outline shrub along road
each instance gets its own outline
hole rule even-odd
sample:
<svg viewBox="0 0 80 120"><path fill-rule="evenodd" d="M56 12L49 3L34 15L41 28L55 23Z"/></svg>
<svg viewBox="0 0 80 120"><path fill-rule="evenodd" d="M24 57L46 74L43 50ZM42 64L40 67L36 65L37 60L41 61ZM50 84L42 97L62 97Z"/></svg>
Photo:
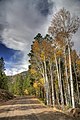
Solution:
<svg viewBox="0 0 80 120"><path fill-rule="evenodd" d="M41 104L37 98L30 96L26 96L28 97L22 96L24 97L18 97L5 103L0 105L0 120L75 120L75 118L69 116L63 113L51 108L44 106L46 105Z"/></svg>

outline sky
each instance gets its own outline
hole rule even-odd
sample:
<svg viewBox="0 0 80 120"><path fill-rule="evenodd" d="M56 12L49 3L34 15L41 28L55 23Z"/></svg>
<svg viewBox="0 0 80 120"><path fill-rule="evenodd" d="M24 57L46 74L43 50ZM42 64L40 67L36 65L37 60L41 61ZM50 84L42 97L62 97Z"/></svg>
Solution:
<svg viewBox="0 0 80 120"><path fill-rule="evenodd" d="M5 61L5 66L6 70L5 71L6 75L13 75L19 73L23 71L27 71L29 63L28 61L29 59L27 54L30 52L32 42L37 34L37 33L41 33L44 37L46 33L47 33L49 25L50 25L52 16L62 8L64 7L65 8L70 11L70 12L73 16L75 15L80 17L80 0L0 0L0 57L3 57ZM80 29L79 29L72 39L74 42L74 47L79 53L80 51Z"/></svg>

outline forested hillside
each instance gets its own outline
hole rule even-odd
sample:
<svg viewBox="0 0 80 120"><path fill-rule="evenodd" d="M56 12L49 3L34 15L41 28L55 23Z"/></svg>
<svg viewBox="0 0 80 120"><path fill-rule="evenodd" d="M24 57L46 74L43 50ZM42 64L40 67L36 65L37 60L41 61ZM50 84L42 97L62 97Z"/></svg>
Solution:
<svg viewBox="0 0 80 120"><path fill-rule="evenodd" d="M32 94L32 87L31 82L32 82L30 78L30 75L28 71L25 71L21 73L13 76L8 76L8 81L9 91L13 93L15 95L23 95Z"/></svg>

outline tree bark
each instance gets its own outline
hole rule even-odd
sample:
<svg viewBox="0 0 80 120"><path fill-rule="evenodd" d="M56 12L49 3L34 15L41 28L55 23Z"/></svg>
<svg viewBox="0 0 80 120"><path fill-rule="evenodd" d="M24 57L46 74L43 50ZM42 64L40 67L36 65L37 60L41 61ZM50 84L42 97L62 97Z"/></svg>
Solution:
<svg viewBox="0 0 80 120"><path fill-rule="evenodd" d="M72 73L71 60L71 56L70 47L68 43L68 47L69 57L69 65L70 73L70 77L71 89L71 95L72 103L72 107L75 108L75 104L74 95L74 91L73 80Z"/></svg>
<svg viewBox="0 0 80 120"><path fill-rule="evenodd" d="M46 102L48 106L49 104L49 85L47 73L46 61L44 59L44 65L45 77L45 83L46 95Z"/></svg>
<svg viewBox="0 0 80 120"><path fill-rule="evenodd" d="M62 84L61 75L61 59L59 57L59 82L60 86L61 98L61 105L64 105L64 101L63 94Z"/></svg>
<svg viewBox="0 0 80 120"><path fill-rule="evenodd" d="M60 100L61 98L61 104L63 104L64 103L63 98L62 86L61 79L61 72L60 74L58 73L62 71L60 71L60 64L59 67L59 71L58 69L58 65L56 55L56 53L54 53L55 57L56 67L57 72L58 82L60 93L60 98L61 96Z"/></svg>
<svg viewBox="0 0 80 120"><path fill-rule="evenodd" d="M54 92L54 88L53 77L52 68L52 64L50 62L50 70L51 82L52 94L51 92L52 96L52 104L54 107L55 103Z"/></svg>
<svg viewBox="0 0 80 120"><path fill-rule="evenodd" d="M64 49L64 57L65 57L65 74L66 74L66 82L67 82L67 88L66 89L67 89L66 92L68 91L68 94L65 95L67 96L66 104L68 103L68 104L71 103L71 98L70 98L70 85L69 85L69 81L68 81L67 61L66 61L66 53ZM65 48L66 49L66 48Z"/></svg>

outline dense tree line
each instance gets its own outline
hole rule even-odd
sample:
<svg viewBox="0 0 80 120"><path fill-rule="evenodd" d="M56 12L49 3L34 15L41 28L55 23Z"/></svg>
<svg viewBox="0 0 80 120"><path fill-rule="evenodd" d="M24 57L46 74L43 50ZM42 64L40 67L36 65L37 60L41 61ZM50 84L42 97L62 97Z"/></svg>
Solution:
<svg viewBox="0 0 80 120"><path fill-rule="evenodd" d="M4 60L1 56L0 61L0 89L4 89L7 90L8 88L8 83L7 78L4 71L5 71L5 66L4 68L5 62L4 64Z"/></svg>
<svg viewBox="0 0 80 120"><path fill-rule="evenodd" d="M20 96L29 94L33 94L34 90L33 91L32 80L29 72L27 70L27 73L26 72L23 73L26 73L26 74L21 73L13 76L9 76L8 79L8 81L9 91L15 95L20 95Z"/></svg>
<svg viewBox="0 0 80 120"><path fill-rule="evenodd" d="M77 52L73 48L72 36L76 33L79 27L80 23L80 21L78 17L72 17L69 11L65 11L67 10L63 8L59 12L54 15L50 26L48 30L49 35L48 33L45 37L42 37L40 33L35 37L33 43L31 47L31 51L29 54L30 59L29 61L30 63L29 70L34 78L34 82L33 86L35 90L35 94L40 97L44 99L45 103L48 105L61 105L63 108L65 104L67 106L72 106L73 108L77 105L75 104L80 102L80 61L80 57Z"/></svg>

